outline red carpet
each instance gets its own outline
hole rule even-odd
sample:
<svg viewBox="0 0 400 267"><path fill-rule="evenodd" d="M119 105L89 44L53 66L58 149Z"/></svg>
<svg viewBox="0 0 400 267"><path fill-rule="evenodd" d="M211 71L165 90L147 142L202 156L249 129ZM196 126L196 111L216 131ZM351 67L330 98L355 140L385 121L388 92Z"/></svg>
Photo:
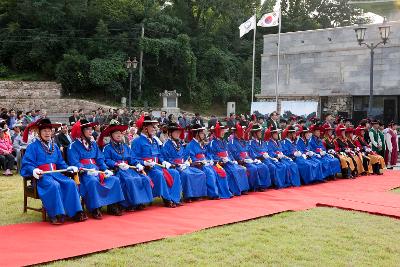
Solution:
<svg viewBox="0 0 400 267"><path fill-rule="evenodd" d="M42 222L4 226L0 227L0 266L15 266L35 264L92 253L109 249L136 244L192 232L207 228L246 220L290 210L302 210L312 208L316 206L329 206L352 210L356 210L400 218L400 196L386 191L400 186L400 171L388 171L382 176L373 176L363 177L353 180L339 180L321 184L280 190L270 190L260 193L256 193L227 200L195 202L176 209L170 209L159 207L152 207L143 211L130 213L120 217L105 216L104 220L98 221L91 219L83 223L68 223L62 226L54 226Z"/></svg>

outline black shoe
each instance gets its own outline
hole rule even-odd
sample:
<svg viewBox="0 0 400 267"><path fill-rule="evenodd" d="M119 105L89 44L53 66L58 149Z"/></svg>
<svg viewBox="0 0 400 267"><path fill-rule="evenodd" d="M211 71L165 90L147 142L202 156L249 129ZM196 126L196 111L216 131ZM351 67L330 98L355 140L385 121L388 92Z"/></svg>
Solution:
<svg viewBox="0 0 400 267"><path fill-rule="evenodd" d="M107 213L111 215L118 216L122 216L122 211L119 207L118 204L111 204L113 205L108 205L107 208Z"/></svg>
<svg viewBox="0 0 400 267"><path fill-rule="evenodd" d="M97 208L93 210L92 213L92 217L97 220L101 220L102 218L102 214L99 208Z"/></svg>
<svg viewBox="0 0 400 267"><path fill-rule="evenodd" d="M78 211L80 212L77 212L73 218L74 221L77 222L82 222L87 220L88 218L86 214L82 211Z"/></svg>
<svg viewBox="0 0 400 267"><path fill-rule="evenodd" d="M141 211L139 210L143 210L147 207L143 204L140 204L136 206L135 209L136 210Z"/></svg>
<svg viewBox="0 0 400 267"><path fill-rule="evenodd" d="M242 191L241 194L244 195L248 195L249 194L248 191Z"/></svg>
<svg viewBox="0 0 400 267"><path fill-rule="evenodd" d="M136 208L134 206L131 206L124 208L124 211L128 212L132 212L135 211Z"/></svg>
<svg viewBox="0 0 400 267"><path fill-rule="evenodd" d="M173 202L169 200L163 199L164 205L165 207L172 208L176 208L176 206Z"/></svg>
<svg viewBox="0 0 400 267"><path fill-rule="evenodd" d="M49 220L50 224L55 225L59 225L63 224L63 220L62 222L59 218L59 216L55 216L57 217L53 217L49 218Z"/></svg>

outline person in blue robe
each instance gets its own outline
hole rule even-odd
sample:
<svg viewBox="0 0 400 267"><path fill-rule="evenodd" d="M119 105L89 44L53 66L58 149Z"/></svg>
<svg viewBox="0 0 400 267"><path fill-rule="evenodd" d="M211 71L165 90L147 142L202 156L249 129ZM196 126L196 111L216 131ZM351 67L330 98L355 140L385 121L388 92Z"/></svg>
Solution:
<svg viewBox="0 0 400 267"><path fill-rule="evenodd" d="M266 145L267 145L267 141L262 140L262 127L257 124L253 124L251 132L252 138L249 142L249 154L251 158L260 160L264 164L269 168L270 174L271 182L276 189L280 188L285 182L287 174L288 173L287 168L284 164L280 163L278 159L272 158L269 156Z"/></svg>
<svg viewBox="0 0 400 267"><path fill-rule="evenodd" d="M282 132L282 142L281 140L282 145L283 153L288 157L292 159L297 165L300 174L301 180L303 184L308 184L312 183L316 181L318 177L318 169L314 169L314 165L312 162L308 161L306 156L301 153L297 148L296 142L297 142L296 130L293 126L289 126Z"/></svg>
<svg viewBox="0 0 400 267"><path fill-rule="evenodd" d="M249 182L250 190L255 191L263 191L267 188L271 186L271 180L269 171L268 167L261 163L261 161L257 159L253 160L249 155L249 151L248 142L244 139L245 135L243 127L239 124L236 124L236 127L234 129L234 137L229 143L228 147L231 154L236 161L241 165L245 166L247 170Z"/></svg>
<svg viewBox="0 0 400 267"><path fill-rule="evenodd" d="M38 194L48 215L51 224L63 224L65 215L71 217L76 221L83 221L87 219L86 215L83 211L77 186L74 180L60 173L53 173L43 174L43 172L51 171L61 169L65 169L72 172L78 172L77 168L72 166L67 165L62 157L60 149L51 138L52 134L52 128L57 128L62 126L60 125L51 123L50 119L41 119L27 126L24 133L24 142L27 142L28 132L34 128L38 129L38 138L28 146L22 160L20 174L24 177L28 177L33 176L37 181L37 186Z"/></svg>
<svg viewBox="0 0 400 267"><path fill-rule="evenodd" d="M128 126L115 124L111 124L104 129L97 141L100 147L104 147L103 152L106 164L110 169L114 169L116 174L115 174L120 180L121 185L125 200L120 203L126 211L141 210L145 208L145 204L151 203L153 199L152 190L152 181L144 172L144 166L131 157L131 150L129 146L123 143L123 132L127 130ZM105 136L110 136L110 141L105 147L103 141Z"/></svg>
<svg viewBox="0 0 400 267"><path fill-rule="evenodd" d="M161 150L164 160L172 163L176 170L178 170L180 174L183 196L185 201L190 202L199 198L207 196L207 181L205 173L197 168L191 166L190 162L187 160L189 159L185 154L185 149L181 140L181 136L184 132L184 129L174 122L170 122L168 125L168 132L169 138L164 144Z"/></svg>
<svg viewBox="0 0 400 267"><path fill-rule="evenodd" d="M109 170L104 162L104 157L102 152L92 137L93 127L97 123L89 123L86 119L82 119L75 123L71 131L71 136L75 141L71 143L68 149L68 160L71 165L77 167L84 172L80 176L80 192L86 206L89 211L95 219L102 219L101 207L107 206L107 212L112 215L118 216L122 216L122 211L119 205L124 199L119 178L113 175L113 171Z"/></svg>
<svg viewBox="0 0 400 267"><path fill-rule="evenodd" d="M247 171L246 167L239 165L233 158L230 154L228 150L228 145L226 141L222 139L225 133L226 128L221 126L219 132L214 131L211 142L208 144L207 149L209 157L223 167L227 175L228 182L229 188L232 194L236 196L240 196L242 194L247 194L249 190L249 183L247 175Z"/></svg>
<svg viewBox="0 0 400 267"><path fill-rule="evenodd" d="M152 192L154 197L161 197L166 207L174 208L180 205L182 191L181 186L180 174L177 170L171 169L172 164L164 159L159 145L155 137L156 133L156 129L155 127L158 122L157 120L153 120L150 116L142 116L137 120L136 124L140 132L140 135L132 141L131 146L132 158L138 161L141 165L145 166L145 170L148 176L152 179L154 186Z"/></svg>
<svg viewBox="0 0 400 267"><path fill-rule="evenodd" d="M322 142L321 135L321 131L323 131L323 127L320 123L316 123L310 126L310 132L312 132L312 136L309 142L309 150L316 154L316 159L322 163L323 173L326 178L331 179L335 177L337 173L341 173L340 161L336 158L331 155L326 153L326 149Z"/></svg>
<svg viewBox="0 0 400 267"><path fill-rule="evenodd" d="M208 156L207 149L204 143L206 137L204 132L205 128L199 124L194 124L190 129L193 139L186 145L185 152L185 158L189 158L192 162L191 164L205 173L207 178L207 196L211 199L217 199L222 198L224 199L232 197L232 193L229 191L229 187L226 173L223 168L219 165L214 163L214 161ZM215 126L213 125L210 127L211 131L215 131L219 132L221 127L218 121Z"/></svg>
<svg viewBox="0 0 400 267"><path fill-rule="evenodd" d="M314 157L313 156L313 152L311 152L308 148L309 139L311 134L306 126L302 127L300 126L298 130L298 137L296 142L296 146L297 150L301 152L303 157L313 166L313 172L315 172L315 181L323 181L325 177L323 174L322 165L323 164Z"/></svg>
<svg viewBox="0 0 400 267"><path fill-rule="evenodd" d="M276 158L287 167L288 173L287 179L286 180L284 184L280 185L280 187L299 186L301 185L299 171L297 166L296 163L294 163L292 159L284 155L282 145L279 139L279 133L280 129L276 129L273 125L270 131L271 131L271 138L268 143L268 152L270 156Z"/></svg>

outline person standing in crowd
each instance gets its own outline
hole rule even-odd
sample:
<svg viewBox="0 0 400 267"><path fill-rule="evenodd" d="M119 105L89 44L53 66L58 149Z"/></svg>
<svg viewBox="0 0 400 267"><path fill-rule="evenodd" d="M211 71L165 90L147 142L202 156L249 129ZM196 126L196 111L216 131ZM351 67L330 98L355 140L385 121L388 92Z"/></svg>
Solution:
<svg viewBox="0 0 400 267"><path fill-rule="evenodd" d="M125 200L120 203L126 211L140 210L144 209L146 204L151 203L153 199L152 190L152 181L144 172L144 166L140 164L137 160L133 159L131 150L128 145L124 144L122 140L123 138L123 132L127 130L128 126L126 125L112 124L107 126L101 134L97 142L100 148L104 147L103 151L106 165L111 169L115 169L117 177L120 179L121 185ZM105 136L110 136L110 142L104 146L103 140Z"/></svg>
<svg viewBox="0 0 400 267"><path fill-rule="evenodd" d="M79 122L79 114L77 110L74 110L73 113L73 115L69 117L69 123L71 126L75 124L78 120Z"/></svg>
<svg viewBox="0 0 400 267"><path fill-rule="evenodd" d="M72 142L72 138L69 133L68 129L68 125L65 123L64 122L61 126L61 128L60 132L56 134L55 139L56 144L57 144L65 158L66 158L67 154L66 152L68 148L68 147Z"/></svg>
<svg viewBox="0 0 400 267"><path fill-rule="evenodd" d="M176 118L174 114L169 114L168 119L168 124L171 123L176 123L176 121L177 123Z"/></svg>
<svg viewBox="0 0 400 267"><path fill-rule="evenodd" d="M380 138L379 129L379 122L376 120L372 121L371 122L371 128L369 131L369 138L372 149L375 152L382 156L383 152L382 153L383 149L382 139Z"/></svg>
<svg viewBox="0 0 400 267"><path fill-rule="evenodd" d="M225 125L229 128L231 128L235 127L236 123L236 117L234 113L230 113L230 115L227 121L227 125Z"/></svg>
<svg viewBox="0 0 400 267"><path fill-rule="evenodd" d="M61 156L61 152L56 144L55 145L51 138L52 129L61 126L58 124L54 124L48 119L41 119L25 129L23 142L27 142L28 134L31 128L38 128L38 138L28 146L25 154L22 160L21 176L26 177L33 176L37 181L37 187L39 196L50 219L50 224L62 224L64 221L64 216L69 216L78 222L85 221L87 217L82 208L77 186L73 180L66 176L58 172L43 174L43 172L51 171L59 169L65 169L72 172L79 172L76 167L67 165Z"/></svg>
<svg viewBox="0 0 400 267"><path fill-rule="evenodd" d="M139 137L133 140L131 144L132 153L132 157L137 160L140 164L144 166L147 173L154 183L153 192L153 197L162 197L165 207L174 208L180 205L181 197L181 184L179 172L175 170L171 169L172 164L165 160L162 156L160 146L154 137L156 134L156 126L159 122L157 120L153 120L150 116L142 116L137 120L136 124L140 132Z"/></svg>
<svg viewBox="0 0 400 267"><path fill-rule="evenodd" d="M393 168L393 166L397 165L398 155L398 145L397 128L397 124L393 121L391 121L388 125L388 127L384 130L385 138L386 149L385 154L385 162L387 166L388 170Z"/></svg>
<svg viewBox="0 0 400 267"><path fill-rule="evenodd" d="M26 112L22 121L23 126L25 127L31 123L33 122L32 112L31 111L27 111L29 112Z"/></svg>
<svg viewBox="0 0 400 267"><path fill-rule="evenodd" d="M335 118L334 117L331 113L327 113L325 116L325 120L324 125L328 125L332 128L334 128L334 122Z"/></svg>
<svg viewBox="0 0 400 267"><path fill-rule="evenodd" d="M285 129L287 127L288 123L286 119L282 118L279 120L279 126L281 129Z"/></svg>
<svg viewBox="0 0 400 267"><path fill-rule="evenodd" d="M14 109L12 109L9 111L9 115L7 119L7 124L9 129L12 129L17 120L17 118L16 113Z"/></svg>
<svg viewBox="0 0 400 267"><path fill-rule="evenodd" d="M190 126L190 121L188 117L187 118L187 114L186 112L182 112L182 116L180 118L179 116L178 122L180 126L184 129L188 129Z"/></svg>
<svg viewBox="0 0 400 267"><path fill-rule="evenodd" d="M101 207L106 206L109 214L117 216L121 216L122 212L120 208L119 203L125 200L121 187L120 181L107 166L104 162L104 155L92 137L93 127L96 123L90 123L85 119L80 119L73 127L71 131L71 135L74 141L68 148L68 160L69 164L85 171L80 177L80 192L85 203L89 211L94 219L102 219Z"/></svg>
<svg viewBox="0 0 400 267"><path fill-rule="evenodd" d="M370 136L369 137L369 132L371 128L370 120L366 119L364 119L360 121L359 124L361 127L365 128L364 131L364 137L365 143L366 141L369 145L371 143Z"/></svg>
<svg viewBox="0 0 400 267"><path fill-rule="evenodd" d="M158 117L158 121L160 125L164 125L168 124L167 114L166 111L161 111L161 114L159 119Z"/></svg>
<svg viewBox="0 0 400 267"><path fill-rule="evenodd" d="M97 119L97 117L96 110L92 110L91 113L92 114L88 116L87 120L90 122L98 122Z"/></svg>
<svg viewBox="0 0 400 267"><path fill-rule="evenodd" d="M272 126L273 128L278 129L279 129L279 113L275 111L271 113L267 122L267 126L268 128ZM284 125L285 127L287 126L285 125Z"/></svg>
<svg viewBox="0 0 400 267"><path fill-rule="evenodd" d="M195 124L199 124L203 127L205 127L205 126L204 122L201 116L200 117L200 113L195 113L194 119L193 117L191 124L193 125Z"/></svg>
<svg viewBox="0 0 400 267"><path fill-rule="evenodd" d="M21 151L22 149L26 149L27 145L22 139L22 134L21 130L22 126L22 123L18 122L15 124L14 125L14 136L13 134L12 139L13 151L15 152L17 164L17 169L20 170L21 164Z"/></svg>
<svg viewBox="0 0 400 267"><path fill-rule="evenodd" d="M384 125L381 121L377 121L379 122L379 126L378 131L379 137L381 141L382 145L382 150L380 154L383 158L385 158L386 150L386 145L385 141L384 132L383 132L385 128L384 129Z"/></svg>
<svg viewBox="0 0 400 267"><path fill-rule="evenodd" d="M218 120L216 116L215 115L211 115L210 120L208 122L208 126L209 128L214 126L214 128Z"/></svg>

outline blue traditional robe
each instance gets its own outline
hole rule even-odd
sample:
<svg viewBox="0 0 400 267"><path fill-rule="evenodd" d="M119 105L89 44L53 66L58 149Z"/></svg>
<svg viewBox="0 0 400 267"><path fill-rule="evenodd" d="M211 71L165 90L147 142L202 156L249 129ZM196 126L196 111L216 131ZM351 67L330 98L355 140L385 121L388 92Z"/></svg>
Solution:
<svg viewBox="0 0 400 267"><path fill-rule="evenodd" d="M129 207L136 206L142 204L146 204L152 202L153 198L150 178L146 175L138 172L132 169L122 170L117 165L123 162L130 165L136 165L137 161L133 159L132 160L130 148L125 144L111 142L105 146L103 150L106 165L111 169L115 169L116 173L116 176L120 179L122 191L123 191L125 200L121 204L125 207Z"/></svg>
<svg viewBox="0 0 400 267"><path fill-rule="evenodd" d="M159 166L155 166L146 171L147 175L151 178L154 184L153 191L153 197L161 197L165 200L171 201L175 203L180 203L181 195L181 184L180 175L178 171L173 169L163 169ZM142 134L133 140L131 146L132 158L136 160L144 166L144 161L148 161L151 160L161 164L164 160L159 146L155 138L148 138L146 135ZM168 186L166 179L163 175L168 175L168 173L172 176L173 180L171 187Z"/></svg>
<svg viewBox="0 0 400 267"><path fill-rule="evenodd" d="M217 162L222 162L222 158L227 158L230 160L226 163L222 165L227 174L229 188L232 193L237 196L241 195L241 193L249 190L249 184L245 167L239 165L232 162L233 158L229 154L227 145L225 141L219 138L215 138L208 144L208 154L211 158L213 160Z"/></svg>
<svg viewBox="0 0 400 267"><path fill-rule="evenodd" d="M299 171L297 166L298 165L288 158L284 157L278 160L285 165L286 165L288 171L288 175L286 180L284 184L280 185L280 187L296 186L300 186L301 184ZM280 141L278 141L271 139L268 143L268 152L270 156L276 158L278 157L278 152L283 153L283 149L281 144Z"/></svg>
<svg viewBox="0 0 400 267"><path fill-rule="evenodd" d="M184 198L190 198L203 197L207 196L207 181L205 173L198 169L190 166L183 169L179 166L184 163L188 159L184 154L184 148L181 142L178 144L170 139L163 144L162 150L163 159L175 165L177 170L180 172L180 176L183 194Z"/></svg>
<svg viewBox="0 0 400 267"><path fill-rule="evenodd" d="M331 176L335 176L336 174L341 172L340 162L338 158L330 157L327 153L326 155L319 157L315 158L318 160L322 163L323 171L323 173L325 177ZM313 135L310 140L309 143L309 150L310 150L320 155L320 151L325 151L326 153L326 150L321 139Z"/></svg>
<svg viewBox="0 0 400 267"><path fill-rule="evenodd" d="M263 189L267 188L271 186L271 180L269 171L268 167L263 164L247 163L244 162L244 165L247 169L249 181L250 189L252 190ZM247 159L251 159L248 152L248 142L234 137L229 143L228 148L229 146L229 151L235 160L239 162Z"/></svg>
<svg viewBox="0 0 400 267"><path fill-rule="evenodd" d="M222 169L220 170L216 170L217 166L212 166L205 164L197 166L201 170L206 174L207 180L207 196L214 198L231 198L232 194L229 190L228 181L226 176L226 172ZM206 147L201 146L199 142L194 138L192 141L188 143L185 149L185 158L190 158L194 164L198 161L210 160L211 158L207 156L207 151ZM218 174L220 171L221 175Z"/></svg>
<svg viewBox="0 0 400 267"><path fill-rule="evenodd" d="M298 151L297 147L296 142L287 138L280 143L282 143L283 153L287 156L294 160L298 167L301 178L304 184L309 184L318 180L318 169L315 169L313 164L308 160L304 159L302 155L298 156L295 156L295 152Z"/></svg>
<svg viewBox="0 0 400 267"><path fill-rule="evenodd" d="M272 184L277 188L280 188L280 185L284 184L288 172L286 166L278 161L277 162L270 158L264 158L264 153L268 154L267 147L266 148L267 143L261 140L253 139L249 141L249 154L251 158L256 159L256 158L262 161L269 169Z"/></svg>
<svg viewBox="0 0 400 267"><path fill-rule="evenodd" d="M67 177L60 173L52 173L50 174L44 174L37 182L37 186L38 194L49 216L53 218L57 215L65 215L72 217L78 212L82 211L78 189L75 183L71 178ZM36 140L28 146L22 159L20 175L24 177L32 176L34 168L38 168L43 169L43 165L47 165L51 169L65 169L68 167L63 159L60 151L57 145L53 143L54 147L54 151L50 154L46 152L40 140ZM49 164L55 164L51 166L51 168Z"/></svg>
<svg viewBox="0 0 400 267"><path fill-rule="evenodd" d="M325 179L326 177L323 173L323 166L322 162L316 159L316 157L308 157L307 155L307 160L313 166L313 170L315 173L315 177L316 181L321 181ZM306 154L309 151L308 146L308 140L298 137L297 141L296 142L296 146L297 150L301 152L302 154Z"/></svg>
<svg viewBox="0 0 400 267"><path fill-rule="evenodd" d="M119 178L115 176L106 177L102 185L99 175L89 175L85 171L80 177L80 192L87 207L90 212L97 208L108 205L118 203L124 200L124 198ZM107 167L104 162L104 158L103 154L95 142L91 142L91 146L87 148L84 146L81 140L77 139L68 147L68 160L71 165L80 168L94 169L96 170L105 171Z"/></svg>

